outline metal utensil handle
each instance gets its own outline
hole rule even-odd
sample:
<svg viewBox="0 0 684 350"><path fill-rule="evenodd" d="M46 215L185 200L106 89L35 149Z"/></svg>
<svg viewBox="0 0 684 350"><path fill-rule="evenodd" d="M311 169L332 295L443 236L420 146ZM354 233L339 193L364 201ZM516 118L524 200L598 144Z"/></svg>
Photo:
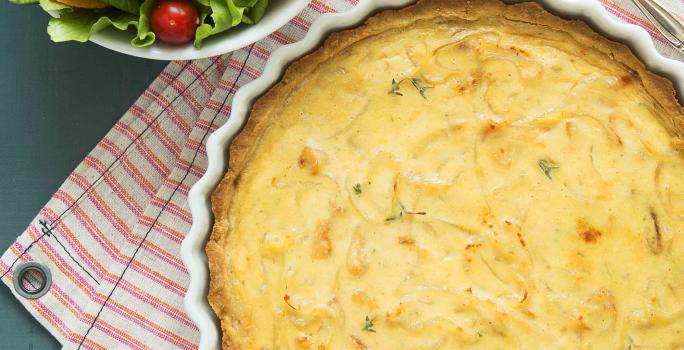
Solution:
<svg viewBox="0 0 684 350"><path fill-rule="evenodd" d="M660 4L653 0L642 0L643 3L649 10L659 23L681 42L684 42L684 25L681 24L671 12L660 5Z"/></svg>
<svg viewBox="0 0 684 350"><path fill-rule="evenodd" d="M661 23L655 15L651 12L652 7L649 7L645 2L651 0L632 0L633 3L642 11L645 16L654 26L671 44L673 46L680 51L684 53L684 42L680 40Z"/></svg>

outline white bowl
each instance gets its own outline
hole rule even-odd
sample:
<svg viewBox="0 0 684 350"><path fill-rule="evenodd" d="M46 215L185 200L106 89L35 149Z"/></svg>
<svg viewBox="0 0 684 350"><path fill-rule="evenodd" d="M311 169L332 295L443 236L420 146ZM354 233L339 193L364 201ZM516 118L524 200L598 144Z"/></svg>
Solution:
<svg viewBox="0 0 684 350"><path fill-rule="evenodd" d="M153 45L142 48L133 47L130 42L134 34L129 31L120 31L113 28L109 28L95 34L91 37L90 41L107 48L128 55L157 60L191 60L215 56L230 52L251 44L271 34L287 23L304 9L310 0L272 0L269 5L263 18L257 23L253 25L242 25L206 39L199 50L191 44L180 46L174 46L161 43L157 40Z"/></svg>
<svg viewBox="0 0 684 350"><path fill-rule="evenodd" d="M233 97L230 119L209 137L207 144L208 167L206 173L190 190L188 199L193 219L191 230L182 243L181 251L182 259L190 274L190 283L185 299L186 312L199 328L201 334L199 350L220 350L220 326L214 313L207 302L207 295L209 279L207 261L204 247L212 228L212 218L210 196L226 170L228 149L231 141L237 134L247 118L252 102L261 95L280 78L287 64L316 48L331 31L348 27L359 23L374 10L408 4L413 0L360 0L358 5L348 12L322 15L312 24L308 33L301 41L279 48L271 55L261 76L253 81L243 86ZM584 20L598 32L606 36L629 46L633 51L650 69L667 77L672 80L680 98L684 98L684 62L668 59L658 53L649 34L642 27L619 22L611 17L597 0L536 0L549 11L565 18L574 18Z"/></svg>

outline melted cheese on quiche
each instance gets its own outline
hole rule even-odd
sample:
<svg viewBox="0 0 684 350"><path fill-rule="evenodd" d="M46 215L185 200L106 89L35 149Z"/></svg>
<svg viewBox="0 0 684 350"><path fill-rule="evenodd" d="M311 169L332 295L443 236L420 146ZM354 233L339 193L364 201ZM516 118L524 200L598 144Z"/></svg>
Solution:
<svg viewBox="0 0 684 350"><path fill-rule="evenodd" d="M659 120L664 111L630 70L593 49L581 46L568 34L530 24L487 18L473 22L441 19L422 21L357 42L321 65L281 103L243 171L230 210L230 234L225 241L230 306L238 336L231 340L242 349L684 349L684 157L672 148L671 136Z"/></svg>

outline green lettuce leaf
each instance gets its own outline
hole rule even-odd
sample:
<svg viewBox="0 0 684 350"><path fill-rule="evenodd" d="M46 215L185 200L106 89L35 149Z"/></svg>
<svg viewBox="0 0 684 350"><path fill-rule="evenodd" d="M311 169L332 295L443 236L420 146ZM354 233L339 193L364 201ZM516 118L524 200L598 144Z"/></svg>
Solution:
<svg viewBox="0 0 684 350"><path fill-rule="evenodd" d="M140 13L140 4L138 0L99 0L113 7L132 14L137 15Z"/></svg>
<svg viewBox="0 0 684 350"><path fill-rule="evenodd" d="M67 12L72 12L73 10L70 6L51 0L39 0L39 4L41 8L45 11Z"/></svg>
<svg viewBox="0 0 684 350"><path fill-rule="evenodd" d="M254 6L257 2L259 0L234 0L234 2L236 6L245 7L250 7Z"/></svg>
<svg viewBox="0 0 684 350"><path fill-rule="evenodd" d="M268 0L209 0L209 9L200 9L200 25L196 31L195 40L195 47L200 48L204 40L209 37L234 27L242 23L252 24L258 22L262 17L268 4Z"/></svg>
<svg viewBox="0 0 684 350"><path fill-rule="evenodd" d="M93 34L110 26L123 31L133 26L136 30L136 34L131 41L131 45L138 47L145 47L155 42L156 38L150 27L150 15L159 0L100 0L111 6L105 9L76 9L55 0L8 0L17 4L39 4L43 10L59 13L59 17L50 20L47 31L53 41L57 42L70 41L87 42ZM242 23L251 24L257 23L262 18L269 3L269 0L194 0L200 15L200 24L196 30L195 41L195 47L200 48L204 40L209 37L237 26Z"/></svg>
<svg viewBox="0 0 684 350"><path fill-rule="evenodd" d="M125 30L131 26L138 27L138 16L120 11L116 10L97 11L76 9L72 12L62 13L59 18L52 18L49 23L47 30L52 40L56 42L73 41L86 42L92 34L97 32L109 26L113 26L120 30Z"/></svg>
<svg viewBox="0 0 684 350"><path fill-rule="evenodd" d="M23 5L28 4L34 4L39 3L39 0L9 0L11 3Z"/></svg>
<svg viewBox="0 0 684 350"><path fill-rule="evenodd" d="M263 17L266 9L269 3L269 0L255 0L255 4L244 13L243 22L249 24L254 24L260 21Z"/></svg>
<svg viewBox="0 0 684 350"><path fill-rule="evenodd" d="M232 27L236 26L242 22L242 20L243 14L246 8L244 7L238 6L235 4L235 0L226 0L230 14L231 18L231 27Z"/></svg>
<svg viewBox="0 0 684 350"><path fill-rule="evenodd" d="M200 1L197 1L195 4L197 9L200 14L200 22L202 22L202 14L204 14L208 15L212 13L212 10L209 4L209 0L204 0ZM204 1L206 1L206 5L204 5Z"/></svg>
<svg viewBox="0 0 684 350"><path fill-rule="evenodd" d="M197 48L200 48L203 40L210 36L226 30L232 27L232 17L231 17L227 2L232 0L209 0L210 12L206 12L200 9L200 17L201 23L197 29L195 35L195 41L194 43ZM210 18L212 23L208 23Z"/></svg>
<svg viewBox="0 0 684 350"><path fill-rule="evenodd" d="M138 24L137 29L137 34L135 38L131 41L131 44L136 47L143 47L151 45L156 39L155 33L152 32L150 26L150 16L157 3L157 0L145 0L140 7L140 15Z"/></svg>

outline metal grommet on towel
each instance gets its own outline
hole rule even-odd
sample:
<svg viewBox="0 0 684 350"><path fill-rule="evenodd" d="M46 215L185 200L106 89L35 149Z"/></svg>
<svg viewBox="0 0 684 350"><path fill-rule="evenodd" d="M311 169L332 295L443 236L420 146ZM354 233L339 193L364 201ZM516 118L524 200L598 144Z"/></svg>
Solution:
<svg viewBox="0 0 684 350"><path fill-rule="evenodd" d="M42 264L35 262L29 262L20 265L15 269L13 282L15 291L24 298L31 299L36 299L42 297L50 288L52 281L50 270Z"/></svg>

